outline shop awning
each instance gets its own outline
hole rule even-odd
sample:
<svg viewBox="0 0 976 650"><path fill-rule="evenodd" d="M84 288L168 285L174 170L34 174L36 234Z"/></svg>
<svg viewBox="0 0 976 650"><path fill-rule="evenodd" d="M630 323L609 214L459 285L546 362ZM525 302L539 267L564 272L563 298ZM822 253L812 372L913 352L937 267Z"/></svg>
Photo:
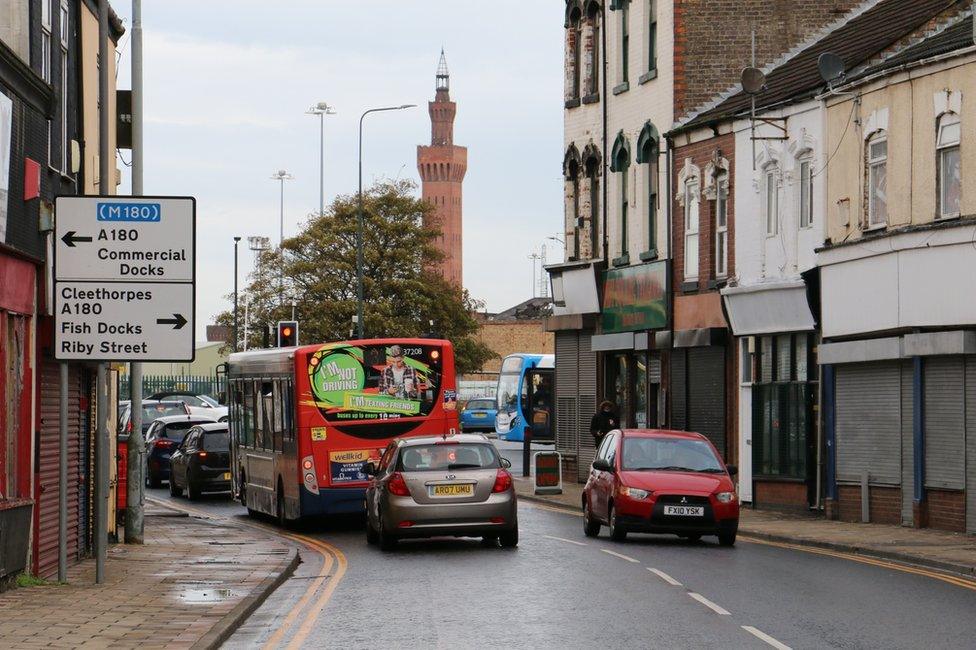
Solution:
<svg viewBox="0 0 976 650"><path fill-rule="evenodd" d="M729 320L733 333L738 336L814 330L816 326L807 297L807 290L804 281L784 282L725 288L722 292Z"/></svg>

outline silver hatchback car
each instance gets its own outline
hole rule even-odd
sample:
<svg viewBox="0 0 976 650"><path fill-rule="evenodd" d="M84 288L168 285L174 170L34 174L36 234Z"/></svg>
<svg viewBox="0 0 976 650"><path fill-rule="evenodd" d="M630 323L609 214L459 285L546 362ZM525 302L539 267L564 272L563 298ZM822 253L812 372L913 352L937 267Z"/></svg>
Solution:
<svg viewBox="0 0 976 650"><path fill-rule="evenodd" d="M487 544L498 540L504 547L515 547L518 543L517 501L508 460L501 457L491 442L479 433L405 438L392 441L383 454L378 466L371 463L365 468L371 479L366 491L367 541L386 550L392 550L399 539L444 536L482 537Z"/></svg>

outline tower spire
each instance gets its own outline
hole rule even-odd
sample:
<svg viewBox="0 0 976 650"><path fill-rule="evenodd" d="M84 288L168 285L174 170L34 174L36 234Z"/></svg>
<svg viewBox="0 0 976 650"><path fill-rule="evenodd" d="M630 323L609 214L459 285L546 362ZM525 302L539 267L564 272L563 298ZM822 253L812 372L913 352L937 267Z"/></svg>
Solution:
<svg viewBox="0 0 976 650"><path fill-rule="evenodd" d="M442 47L436 75L436 91L449 91L449 72L443 47Z"/></svg>

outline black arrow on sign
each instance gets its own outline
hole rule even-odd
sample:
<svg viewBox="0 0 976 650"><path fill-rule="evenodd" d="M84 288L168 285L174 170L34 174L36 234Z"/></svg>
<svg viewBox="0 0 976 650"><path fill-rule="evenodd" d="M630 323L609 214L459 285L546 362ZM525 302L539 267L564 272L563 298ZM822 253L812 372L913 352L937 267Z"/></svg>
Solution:
<svg viewBox="0 0 976 650"><path fill-rule="evenodd" d="M62 241L68 246L71 247L75 247L75 242L92 242L92 237L76 236L76 231L69 231L62 237Z"/></svg>
<svg viewBox="0 0 976 650"><path fill-rule="evenodd" d="M183 315L174 313L172 319L166 318L158 318L156 321L157 324L170 325L174 325L173 330L179 330L188 322Z"/></svg>

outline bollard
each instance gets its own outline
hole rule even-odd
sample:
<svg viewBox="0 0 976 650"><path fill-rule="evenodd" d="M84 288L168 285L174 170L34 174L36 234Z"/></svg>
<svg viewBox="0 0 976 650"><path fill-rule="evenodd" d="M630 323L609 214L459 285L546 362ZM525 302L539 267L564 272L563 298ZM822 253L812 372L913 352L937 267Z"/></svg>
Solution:
<svg viewBox="0 0 976 650"><path fill-rule="evenodd" d="M524 431L523 446L523 477L530 477L531 461L531 429L527 426Z"/></svg>

